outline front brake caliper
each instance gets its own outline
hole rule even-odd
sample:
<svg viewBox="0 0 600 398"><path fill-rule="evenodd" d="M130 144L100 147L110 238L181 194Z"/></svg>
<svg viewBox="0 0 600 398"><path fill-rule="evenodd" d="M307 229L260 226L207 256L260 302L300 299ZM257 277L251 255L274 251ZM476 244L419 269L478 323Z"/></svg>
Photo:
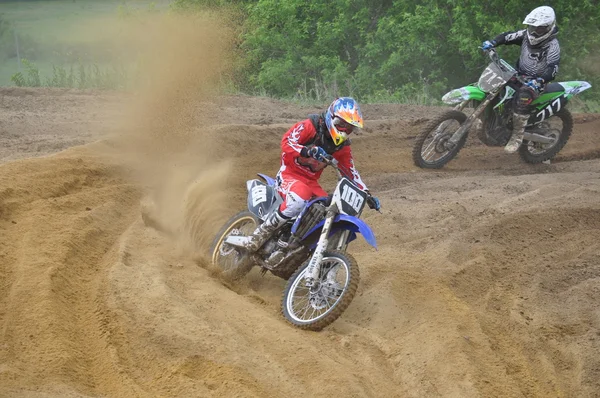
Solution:
<svg viewBox="0 0 600 398"><path fill-rule="evenodd" d="M235 247L223 241L224 242L220 245L219 252L221 256L226 256L231 254L236 250ZM239 229L235 228L230 231L230 233L226 236L240 236L243 234L242 233Z"/></svg>

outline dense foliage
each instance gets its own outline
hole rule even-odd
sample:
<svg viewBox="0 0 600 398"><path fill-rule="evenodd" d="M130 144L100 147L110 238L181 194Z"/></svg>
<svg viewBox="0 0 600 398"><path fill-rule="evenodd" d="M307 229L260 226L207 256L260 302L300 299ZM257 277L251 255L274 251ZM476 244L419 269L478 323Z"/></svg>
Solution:
<svg viewBox="0 0 600 398"><path fill-rule="evenodd" d="M505 31L522 29L524 16L537 5L519 0L491 1L469 0L184 0L176 0L175 9L234 7L243 13L244 20L240 27L241 46L244 56L244 88L277 96L308 96L313 98L340 93L365 99L408 100L424 102L437 97L446 90L474 81L487 62L478 48L481 42ZM556 0L545 3L555 9L560 30L559 37L562 53L560 80L585 79L600 88L595 52L600 48L600 8L596 0ZM515 62L519 49L508 45L500 49L501 56ZM593 90L585 96L600 98L600 90Z"/></svg>

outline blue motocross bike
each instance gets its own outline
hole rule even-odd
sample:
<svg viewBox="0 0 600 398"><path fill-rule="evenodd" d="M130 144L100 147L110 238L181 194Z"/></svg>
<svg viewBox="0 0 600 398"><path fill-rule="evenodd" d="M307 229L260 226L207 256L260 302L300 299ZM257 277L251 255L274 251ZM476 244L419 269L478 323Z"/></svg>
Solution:
<svg viewBox="0 0 600 398"><path fill-rule="evenodd" d="M369 244L376 248L376 240L370 227L359 218L368 200L368 194L353 183L340 169L335 159L329 157L324 161L336 171L338 178L337 185L330 196L316 198L308 202L301 213L281 228L256 252L248 254L243 245L244 237L250 235L260 223L264 222L269 214L279 208L282 199L276 190L276 181L266 175L258 174L262 179L247 180L248 200L248 211L240 212L228 220L216 236L211 247L212 262L219 267L227 279L243 278L256 264L263 273L269 272L288 281L283 294L282 312L287 321L301 329L320 330L335 321L346 309L354 298L359 282L359 269L356 261L346 250L349 243L356 239L359 232Z"/></svg>

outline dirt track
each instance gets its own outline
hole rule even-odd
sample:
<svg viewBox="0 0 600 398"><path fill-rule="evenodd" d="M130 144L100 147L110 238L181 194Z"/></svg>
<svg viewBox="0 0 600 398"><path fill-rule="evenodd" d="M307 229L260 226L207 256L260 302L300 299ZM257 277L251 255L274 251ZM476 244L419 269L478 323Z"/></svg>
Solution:
<svg viewBox="0 0 600 398"><path fill-rule="evenodd" d="M363 218L374 228L380 248L377 252L362 241L349 247L361 266L362 282L351 308L335 323L320 333L302 332L287 325L279 314L283 280L253 272L243 284L226 287L208 268L201 256L220 221L244 207L244 183L257 172L273 173L277 170L280 136L290 124L319 108L301 107L264 98L232 97L192 105L203 109L201 127L187 134L185 143L201 141L196 159L200 167L190 169L194 156L169 163L137 144L139 160L119 138L125 96L50 90L1 89L0 94L0 360L0 396L21 397L243 396L546 397L600 397L600 223L598 197L600 189L599 120L593 115L577 115L574 134L559 158L550 165L529 166L495 148L485 148L472 137L457 159L442 171L428 172L413 167L410 155L412 139L428 115L439 110L395 105L364 105L368 129L353 140L353 150L363 178L382 200L383 214L367 212ZM149 187L155 188L165 217L174 223L171 238L143 225L140 202ZM177 153L167 132L161 146ZM230 199L221 197L208 195L215 189ZM64 150L56 155L31 158ZM189 179L190 171L201 177Z"/></svg>

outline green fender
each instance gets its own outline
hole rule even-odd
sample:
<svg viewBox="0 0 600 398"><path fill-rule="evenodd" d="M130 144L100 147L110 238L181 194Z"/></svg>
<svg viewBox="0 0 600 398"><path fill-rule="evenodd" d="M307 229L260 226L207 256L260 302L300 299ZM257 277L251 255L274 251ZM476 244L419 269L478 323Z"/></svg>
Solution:
<svg viewBox="0 0 600 398"><path fill-rule="evenodd" d="M445 94L442 98L442 102L449 104L457 104L469 100L475 100L482 101L486 97L486 93L476 86L472 85L461 87L462 88L455 89Z"/></svg>
<svg viewBox="0 0 600 398"><path fill-rule="evenodd" d="M564 91L553 92L547 93L543 93L535 100L531 103L539 110L546 107L550 102L554 101L564 95L564 102L569 99L583 91L588 89L592 86L588 82L582 81L568 81L566 82L557 82L562 86Z"/></svg>

